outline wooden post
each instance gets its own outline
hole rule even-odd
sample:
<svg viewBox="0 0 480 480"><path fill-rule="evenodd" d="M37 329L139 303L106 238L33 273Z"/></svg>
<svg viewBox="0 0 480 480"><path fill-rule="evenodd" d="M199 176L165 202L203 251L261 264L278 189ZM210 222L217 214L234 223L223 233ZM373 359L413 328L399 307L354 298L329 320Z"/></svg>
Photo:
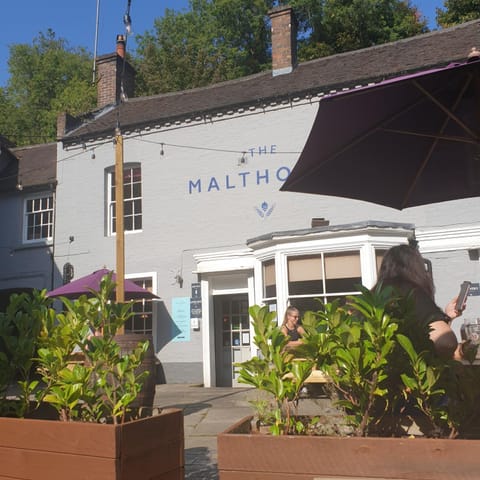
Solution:
<svg viewBox="0 0 480 480"><path fill-rule="evenodd" d="M119 127L117 127L115 133L116 137L115 172L115 189L116 211L116 299L118 303L123 303L125 299L124 287L125 265L124 227L124 195L123 191L124 177L123 164L124 166L123 153L123 138Z"/></svg>

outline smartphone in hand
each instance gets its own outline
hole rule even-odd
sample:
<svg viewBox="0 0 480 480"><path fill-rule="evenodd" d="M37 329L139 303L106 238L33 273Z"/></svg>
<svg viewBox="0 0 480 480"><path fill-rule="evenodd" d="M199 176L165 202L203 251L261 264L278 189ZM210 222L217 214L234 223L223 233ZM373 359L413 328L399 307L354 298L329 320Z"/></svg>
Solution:
<svg viewBox="0 0 480 480"><path fill-rule="evenodd" d="M471 281L463 281L460 287L460 291L456 302L455 309L460 312L464 310L466 301L470 290L471 285Z"/></svg>

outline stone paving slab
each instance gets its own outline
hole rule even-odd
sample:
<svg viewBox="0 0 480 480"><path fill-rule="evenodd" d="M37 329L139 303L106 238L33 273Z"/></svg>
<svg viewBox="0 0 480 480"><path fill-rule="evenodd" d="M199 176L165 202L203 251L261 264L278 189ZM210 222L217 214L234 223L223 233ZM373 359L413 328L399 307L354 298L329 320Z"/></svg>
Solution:
<svg viewBox="0 0 480 480"><path fill-rule="evenodd" d="M163 384L156 386L155 406L164 408L169 407L174 407L182 409L184 413L185 447L185 478L189 480L218 480L217 463L217 435L244 417L253 414L253 409L249 401L261 399L261 393L252 388L231 388L223 387L205 388L201 386L182 384ZM301 399L299 405L299 414L312 415L318 414L320 409L329 410L328 400L322 399Z"/></svg>
<svg viewBox="0 0 480 480"><path fill-rule="evenodd" d="M217 463L217 435L241 418L253 412L248 400L257 393L252 389L246 388L225 388L221 387L207 388L199 386L180 384L157 384L154 405L160 407L174 407L182 409L184 413L185 447L185 478L189 480L218 480Z"/></svg>

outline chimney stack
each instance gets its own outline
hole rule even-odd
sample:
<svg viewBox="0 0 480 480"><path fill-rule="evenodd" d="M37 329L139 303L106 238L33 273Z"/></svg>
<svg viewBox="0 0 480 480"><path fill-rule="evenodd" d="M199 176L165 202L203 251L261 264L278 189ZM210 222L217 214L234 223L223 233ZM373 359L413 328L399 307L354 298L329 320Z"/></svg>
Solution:
<svg viewBox="0 0 480 480"><path fill-rule="evenodd" d="M297 64L297 28L296 19L292 8L288 6L281 6L273 9L268 13L271 20L272 44L272 74L273 76L291 73Z"/></svg>
<svg viewBox="0 0 480 480"><path fill-rule="evenodd" d="M311 228L323 227L324 226L329 226L329 220L327 220L323 217L317 217L311 219Z"/></svg>
<svg viewBox="0 0 480 480"><path fill-rule="evenodd" d="M125 36L123 35L117 35L116 47L116 51L117 55L121 57L123 60L125 57L125 51L126 47Z"/></svg>
<svg viewBox="0 0 480 480"><path fill-rule="evenodd" d="M124 35L117 35L116 49L115 53L104 55L97 59L97 70L98 74L97 93L97 108L102 108L108 105L118 103L121 98L123 83L123 92L127 98L133 97L134 89L134 80L135 72L133 68L126 60L126 41Z"/></svg>

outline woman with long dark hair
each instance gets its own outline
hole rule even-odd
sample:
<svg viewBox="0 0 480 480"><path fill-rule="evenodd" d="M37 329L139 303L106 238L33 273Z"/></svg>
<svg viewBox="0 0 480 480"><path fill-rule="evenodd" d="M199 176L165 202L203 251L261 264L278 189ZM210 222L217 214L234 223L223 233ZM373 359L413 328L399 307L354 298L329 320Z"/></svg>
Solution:
<svg viewBox="0 0 480 480"><path fill-rule="evenodd" d="M462 355L461 346L459 346L457 338L450 326L451 321L462 313L455 308L457 298L452 299L443 311L434 301L434 284L430 273L426 268L425 262L417 248L409 245L399 245L389 249L383 259L378 276L377 285L390 286L402 297L412 295L415 319L420 326L429 328L429 336L433 343L436 353L443 357L461 359Z"/></svg>

